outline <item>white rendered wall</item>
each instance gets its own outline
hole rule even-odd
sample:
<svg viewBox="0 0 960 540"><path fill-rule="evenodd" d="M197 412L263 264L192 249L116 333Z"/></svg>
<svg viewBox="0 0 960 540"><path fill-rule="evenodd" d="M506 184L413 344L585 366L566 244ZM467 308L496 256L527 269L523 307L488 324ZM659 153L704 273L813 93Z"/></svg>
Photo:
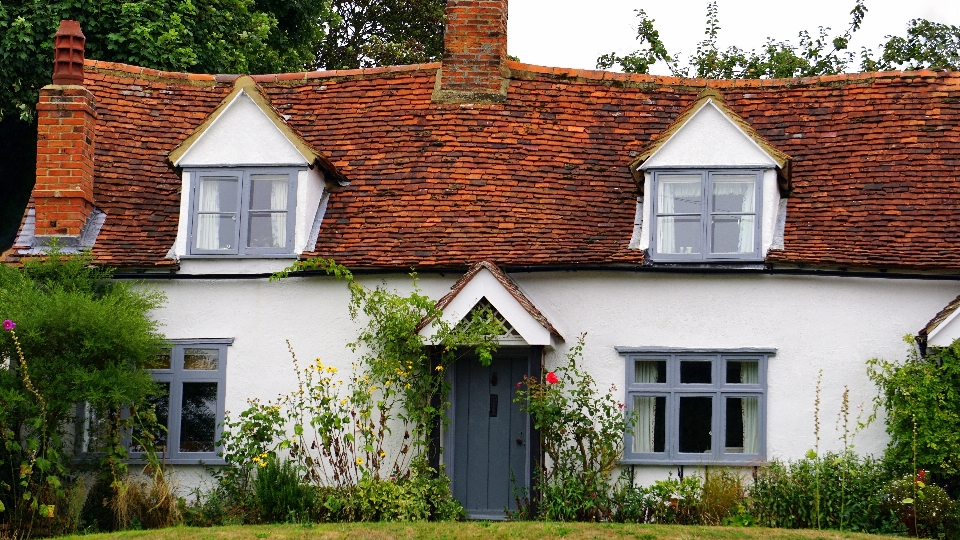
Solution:
<svg viewBox="0 0 960 540"><path fill-rule="evenodd" d="M233 166L308 165L308 159L300 153L273 122L245 92L240 92L228 106L174 165L180 167Z"/></svg>
<svg viewBox="0 0 960 540"><path fill-rule="evenodd" d="M852 422L862 410L865 418L876 390L866 375L865 360L876 356L892 360L906 357L907 346L900 338L917 330L960 291L955 282L816 277L678 275L622 272L511 273L528 297L556 324L564 329L568 342L547 352L548 367L559 365L578 334L587 332L583 363L603 389L615 384L623 400L624 358L615 352L615 346L726 348L749 347L776 348L778 352L769 362L767 458L798 459L815 444L813 415L817 375L823 370L820 416L822 450L842 447L835 425L845 385L850 388ZM325 364L348 370L355 357L345 345L357 336L360 324L350 320L347 310L348 293L345 285L329 277L310 277L272 283L262 280L155 281L147 284L167 293L167 305L154 313L168 338L235 338L227 357L226 408L235 414L244 409L248 397L271 399L294 388L295 379L284 339L290 339L303 363L321 356ZM852 439L858 453L879 453L887 443L882 420ZM420 287L430 296L439 299L460 276L420 274ZM410 290L409 277L401 275L363 278L370 287L382 283L406 293ZM636 467L639 481L664 478L671 467Z"/></svg>

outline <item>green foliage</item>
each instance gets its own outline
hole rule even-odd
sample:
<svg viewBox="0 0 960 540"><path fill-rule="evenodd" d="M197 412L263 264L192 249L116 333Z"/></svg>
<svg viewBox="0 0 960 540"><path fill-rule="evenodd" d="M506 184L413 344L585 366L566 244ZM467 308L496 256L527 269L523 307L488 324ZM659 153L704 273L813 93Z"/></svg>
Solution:
<svg viewBox="0 0 960 540"><path fill-rule="evenodd" d="M309 485L301 482L301 472L294 463L288 460L282 460L271 454L264 462L264 466L258 469L253 485L254 497L260 518L264 521L272 523L291 522L304 522L309 520L311 511L315 504L315 490Z"/></svg>
<svg viewBox="0 0 960 540"><path fill-rule="evenodd" d="M759 470L750 494L752 501L752 512L761 526L788 528L819 528L881 533L896 531L896 521L886 508L884 500L885 489L891 477L884 462L869 457L859 457L852 453L843 454L831 453L819 455L811 451L808 457L795 461L783 462L776 460Z"/></svg>
<svg viewBox="0 0 960 540"><path fill-rule="evenodd" d="M141 367L161 349L163 339L147 312L163 304L162 294L109 280L110 272L92 266L90 254L66 255L55 249L41 260L26 261L22 269L0 265L0 318L15 321L16 330L0 332L0 357L6 361L0 367L0 440L0 504L11 512L5 516L15 527L30 527L34 519L73 497L64 482L73 464L63 450L69 448L77 403L87 403L100 418L111 418L101 449L105 451L104 470L116 482L126 471L123 461L127 451L121 442L120 431L138 423L148 423L152 413L122 415L118 412L124 407L133 409L155 391L155 384Z"/></svg>
<svg viewBox="0 0 960 540"><path fill-rule="evenodd" d="M32 118L39 88L50 83L54 35L61 19L78 19L86 37L86 57L176 71L219 73L259 73L302 70L313 63L314 54L324 36L323 22L333 20L328 0L150 0L135 1L114 0L16 0L0 4L0 74L11 83L0 87L0 118L18 117L26 121Z"/></svg>
<svg viewBox="0 0 960 540"><path fill-rule="evenodd" d="M910 474L902 478L891 481L887 488L886 509L894 514L907 529L910 536L937 538L960 538L960 516L958 516L956 504L941 487L924 483L926 472L921 470L917 475Z"/></svg>
<svg viewBox="0 0 960 540"><path fill-rule="evenodd" d="M887 449L887 457L898 474L912 473L920 468L930 471L947 490L954 493L960 492L960 340L947 347L928 349L927 357L921 357L912 345L906 362L892 362L875 358L868 362L868 374L880 390L875 403L886 410L886 427L891 439Z"/></svg>
<svg viewBox="0 0 960 540"><path fill-rule="evenodd" d="M340 21L330 24L326 36L316 53L316 66L326 69L350 69L380 65L414 64L438 60L443 52L443 27L445 19L445 0L333 0L332 9Z"/></svg>
<svg viewBox="0 0 960 540"><path fill-rule="evenodd" d="M673 524L699 524L698 502L704 486L699 476L687 476L682 479L677 479L671 476L664 480L659 480L647 487L635 485L631 482L625 481L626 477L622 476L613 497L615 504L615 520L622 522Z"/></svg>
<svg viewBox="0 0 960 540"><path fill-rule="evenodd" d="M720 28L718 2L713 0L708 4L704 40L700 42L685 66L680 64L680 55L671 55L654 26L654 21L642 10L637 10L638 24L637 40L642 46L637 51L621 56L611 53L597 59L597 69L618 68L627 73L647 73L656 62L664 62L674 76L721 79L742 78L787 78L839 74L854 66L855 54L848 46L867 13L866 0L855 0L850 24L843 33L831 36L829 28L819 27L816 33L800 31L798 43L770 38L760 49L748 50L733 46L721 51L717 45ZM916 19L909 22L906 37L888 36L886 43L880 45L881 55L874 60L872 50L864 48L860 55L860 69L867 71L902 69L957 69L960 64L960 27Z"/></svg>
<svg viewBox="0 0 960 540"><path fill-rule="evenodd" d="M520 403L521 410L530 413L534 427L541 432L542 448L550 464L538 472L539 487L541 491L540 514L544 519L567 521L592 521L609 520L611 515L610 482L611 474L623 452L623 436L630 424L623 405L613 396L617 389L613 386L604 394L600 393L592 376L581 369L583 342L583 335L567 354L568 363L547 374L542 381L530 376L525 378L515 400Z"/></svg>

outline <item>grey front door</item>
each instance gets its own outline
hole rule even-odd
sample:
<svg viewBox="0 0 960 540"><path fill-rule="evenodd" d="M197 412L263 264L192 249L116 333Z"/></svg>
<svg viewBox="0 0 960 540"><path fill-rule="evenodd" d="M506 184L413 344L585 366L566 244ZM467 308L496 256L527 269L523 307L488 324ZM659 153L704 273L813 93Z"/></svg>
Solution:
<svg viewBox="0 0 960 540"><path fill-rule="evenodd" d="M530 373L530 347L513 348L501 348L494 356L490 365L484 368L475 357L459 359L454 366L451 398L452 416L444 452L455 498L462 504L470 519L504 519L506 509L516 509L516 494L526 495L529 491L529 416L520 411L519 404L514 402L518 384L526 374Z"/></svg>

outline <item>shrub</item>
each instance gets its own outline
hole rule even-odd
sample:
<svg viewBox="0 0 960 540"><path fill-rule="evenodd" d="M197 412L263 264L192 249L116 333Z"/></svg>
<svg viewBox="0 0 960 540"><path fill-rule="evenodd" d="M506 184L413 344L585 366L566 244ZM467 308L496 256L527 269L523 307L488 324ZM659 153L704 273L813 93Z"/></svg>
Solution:
<svg viewBox="0 0 960 540"><path fill-rule="evenodd" d="M884 462L869 457L859 457L852 453L843 454L829 453L818 455L811 451L806 458L788 462L774 461L759 470L753 487L749 490L752 501L752 512L759 524L767 527L836 529L881 533L895 531L897 521L886 508L883 499L890 475Z"/></svg>
<svg viewBox="0 0 960 540"><path fill-rule="evenodd" d="M316 503L314 487L301 482L301 473L291 461L279 459L272 455L267 458L263 467L259 468L253 482L253 491L260 519L270 523L293 522L305 522L311 520L311 512Z"/></svg>
<svg viewBox="0 0 960 540"><path fill-rule="evenodd" d="M515 400L520 403L521 410L528 412L535 427L540 430L543 450L549 462L538 471L539 488L541 492L539 511L540 517L552 520L593 521L609 520L612 516L610 479L612 471L623 454L623 436L630 424L623 405L613 396L617 388L611 387L605 394L599 391L593 378L577 366L582 360L583 334L567 355L568 363L547 374L542 381L530 376L525 378Z"/></svg>
<svg viewBox="0 0 960 540"><path fill-rule="evenodd" d="M927 470L954 496L960 495L960 390L960 340L947 347L930 347L923 358L912 346L906 362L891 362L875 358L868 362L868 374L878 387L880 394L876 399L877 405L886 408L886 428L891 437L886 454L898 474L912 474L919 469Z"/></svg>
<svg viewBox="0 0 960 540"><path fill-rule="evenodd" d="M677 479L672 477L654 482L650 487L638 486L624 480L627 475L623 475L612 497L615 511L613 517L616 521L625 522L671 524L695 524L700 522L698 503L703 486L701 478L695 476L687 476L682 479Z"/></svg>
<svg viewBox="0 0 960 540"><path fill-rule="evenodd" d="M924 483L926 472L921 470L916 477L911 475L891 481L887 487L887 495L885 499L885 507L895 515L911 536L938 538L960 538L960 520L958 520L956 504L941 487Z"/></svg>

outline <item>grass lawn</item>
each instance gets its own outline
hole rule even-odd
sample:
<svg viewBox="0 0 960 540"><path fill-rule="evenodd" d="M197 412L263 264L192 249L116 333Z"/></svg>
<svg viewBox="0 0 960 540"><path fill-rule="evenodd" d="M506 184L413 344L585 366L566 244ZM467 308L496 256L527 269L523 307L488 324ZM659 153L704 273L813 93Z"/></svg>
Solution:
<svg viewBox="0 0 960 540"><path fill-rule="evenodd" d="M893 537L831 531L720 527L613 524L522 522L461 522L457 523L394 523L238 526L204 528L187 528L183 527L148 531L128 531L119 533L61 537L76 540L154 539L161 540L308 539L354 540L365 539L387 540L413 538L438 539L519 539L540 540L550 538L560 538L572 540L599 539L668 540L717 539L798 540L811 539L822 540L849 539L875 540Z"/></svg>

